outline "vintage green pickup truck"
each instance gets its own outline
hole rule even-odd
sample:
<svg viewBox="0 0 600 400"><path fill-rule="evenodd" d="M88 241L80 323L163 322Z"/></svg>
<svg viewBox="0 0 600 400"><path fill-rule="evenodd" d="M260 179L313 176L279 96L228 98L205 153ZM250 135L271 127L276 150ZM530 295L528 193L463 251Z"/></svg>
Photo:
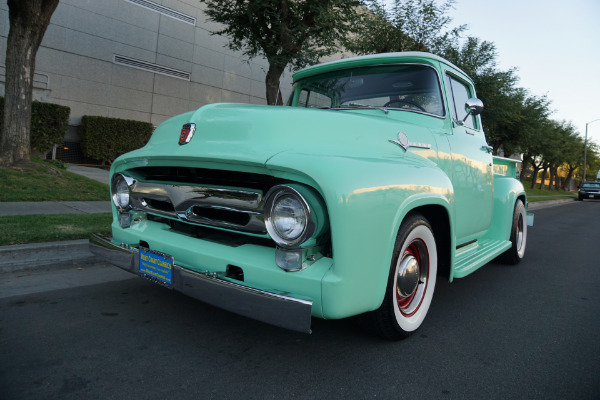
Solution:
<svg viewBox="0 0 600 400"><path fill-rule="evenodd" d="M113 264L156 283L233 312L293 330L310 333L311 317L335 319L357 316L375 332L391 340L404 338L420 327L429 309L438 276L451 280L464 277L495 258L516 265L524 256L528 223L533 224L533 216L528 214L525 190L516 178L518 161L492 156L492 148L487 145L479 116L484 106L476 97L472 80L450 62L429 53L405 52L349 58L313 66L295 73L293 91L286 106L262 106L243 104L212 104L167 120L158 127L145 147L119 157L111 166L111 192L113 203L112 239L94 234L90 239L90 250Z"/></svg>

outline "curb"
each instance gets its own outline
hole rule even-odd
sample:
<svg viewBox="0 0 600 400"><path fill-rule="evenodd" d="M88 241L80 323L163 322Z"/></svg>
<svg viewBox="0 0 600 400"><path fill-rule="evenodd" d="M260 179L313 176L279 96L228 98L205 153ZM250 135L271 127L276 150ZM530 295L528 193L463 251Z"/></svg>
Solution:
<svg viewBox="0 0 600 400"><path fill-rule="evenodd" d="M89 251L89 241L86 239L77 240L39 243L16 245L0 246L0 257L3 261L0 265L0 273L7 273L36 270L49 269L58 269L84 265L96 264L97 260L93 254Z"/></svg>
<svg viewBox="0 0 600 400"><path fill-rule="evenodd" d="M529 202L527 209L529 211L542 209L572 203L576 203L576 199L572 198L568 198L570 199L553 200L536 202Z"/></svg>

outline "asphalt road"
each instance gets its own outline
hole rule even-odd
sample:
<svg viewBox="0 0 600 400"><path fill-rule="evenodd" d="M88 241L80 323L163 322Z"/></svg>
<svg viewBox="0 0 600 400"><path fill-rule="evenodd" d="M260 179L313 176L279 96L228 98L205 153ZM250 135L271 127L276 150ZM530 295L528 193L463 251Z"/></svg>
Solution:
<svg viewBox="0 0 600 400"><path fill-rule="evenodd" d="M362 332L352 321L313 320L313 335L294 333L224 312L136 278L130 279L115 268L102 267L20 276L0 276L0 399L336 399L600 399L600 256L600 202L575 203L536 211L536 224L530 231L526 259L515 268L492 263L472 275L452 283L438 282L431 311L423 326L412 338L399 342L387 342Z"/></svg>

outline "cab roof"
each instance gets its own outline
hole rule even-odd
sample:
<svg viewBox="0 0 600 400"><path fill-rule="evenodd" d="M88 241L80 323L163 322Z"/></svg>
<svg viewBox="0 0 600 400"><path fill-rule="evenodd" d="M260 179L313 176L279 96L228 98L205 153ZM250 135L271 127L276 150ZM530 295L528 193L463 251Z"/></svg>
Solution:
<svg viewBox="0 0 600 400"><path fill-rule="evenodd" d="M293 74L293 81L295 82L303 78L335 70L359 67L368 66L378 64L389 64L415 62L433 64L432 61L443 63L456 70L468 77L466 73L456 66L442 57L426 52L410 51L412 52L406 52L384 53L353 57L323 63L305 68Z"/></svg>

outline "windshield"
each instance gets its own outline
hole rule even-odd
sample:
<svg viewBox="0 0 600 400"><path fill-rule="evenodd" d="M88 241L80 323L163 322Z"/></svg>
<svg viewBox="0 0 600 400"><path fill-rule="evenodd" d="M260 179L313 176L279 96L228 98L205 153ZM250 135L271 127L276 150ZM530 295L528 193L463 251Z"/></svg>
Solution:
<svg viewBox="0 0 600 400"><path fill-rule="evenodd" d="M597 183L593 182L591 183L583 183L582 188L589 188L600 189L600 182Z"/></svg>
<svg viewBox="0 0 600 400"><path fill-rule="evenodd" d="M379 108L405 110L442 116L445 114L437 72L431 67L420 65L386 65L342 70L306 78L297 82L293 93L288 104L299 107L316 108L348 109L355 108Z"/></svg>

